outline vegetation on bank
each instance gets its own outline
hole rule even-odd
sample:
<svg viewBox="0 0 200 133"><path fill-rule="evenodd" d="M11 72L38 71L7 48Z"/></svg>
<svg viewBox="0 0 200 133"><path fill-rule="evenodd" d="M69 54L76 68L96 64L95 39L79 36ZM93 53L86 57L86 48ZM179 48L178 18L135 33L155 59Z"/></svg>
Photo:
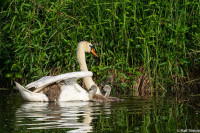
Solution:
<svg viewBox="0 0 200 133"><path fill-rule="evenodd" d="M87 59L88 69L94 73L95 82L101 86L105 84L112 84L114 89L119 93L124 93L134 89L134 85L137 85L138 77L142 80L144 76L148 79L149 89L153 92L159 89L164 90L184 90L185 85L193 85L198 88L200 77L200 4L199 0L188 1L168 0L163 1L159 0L140 1L122 0L113 1L111 0L86 0L82 1L60 0L55 1L47 0L1 0L0 22L0 63L1 87L6 87L13 84L13 79L25 84L46 75L52 75L80 70L76 58L76 50L78 42L84 40L99 44L96 48L99 58L95 58L88 54Z"/></svg>

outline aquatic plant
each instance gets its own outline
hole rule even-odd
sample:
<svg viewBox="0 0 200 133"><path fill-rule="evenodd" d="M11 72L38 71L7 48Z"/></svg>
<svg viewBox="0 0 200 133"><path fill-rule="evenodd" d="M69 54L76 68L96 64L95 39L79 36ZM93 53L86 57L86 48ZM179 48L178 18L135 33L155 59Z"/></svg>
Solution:
<svg viewBox="0 0 200 133"><path fill-rule="evenodd" d="M146 75L151 92L156 91L159 89L177 91L187 84L195 84L199 83L199 70L200 62L199 57L200 45L199 41L200 35L200 30L199 26L200 20L200 4L198 0L189 1L185 0L181 1L174 0L165 1L156 0L142 1L118 0L114 2L111 0L106 1L104 0L64 1L60 0L54 1L33 0L29 1L21 0L10 0L6 1L1 1L0 18L1 22L0 27L0 54L1 52L0 60L1 64L0 71L2 85L7 86L15 80L26 83L45 75L51 75L80 70L76 61L76 49L78 41L85 40L100 44L96 48L99 58L88 61L89 70L93 71L95 75L97 84L102 82L110 84L114 87L114 91L120 93L125 93L138 89L133 87L136 84L137 78ZM142 67L142 71L138 70Z"/></svg>

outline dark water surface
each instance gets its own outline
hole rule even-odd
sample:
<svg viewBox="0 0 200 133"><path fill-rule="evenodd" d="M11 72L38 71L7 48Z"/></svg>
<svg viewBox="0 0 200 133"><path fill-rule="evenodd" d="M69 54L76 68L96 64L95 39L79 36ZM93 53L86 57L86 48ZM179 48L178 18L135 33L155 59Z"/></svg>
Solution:
<svg viewBox="0 0 200 133"><path fill-rule="evenodd" d="M39 102L24 102L21 98L20 94L18 93L11 94L6 91L0 91L0 133L15 132L59 132L128 132L142 132L144 133L149 132L156 133L164 132L162 133L171 132L193 132L200 132L200 96L189 96L185 98L178 98L160 96L156 98L155 97L151 98L127 96L120 97L126 99L126 101L113 103L106 103L84 102L61 102L57 103Z"/></svg>

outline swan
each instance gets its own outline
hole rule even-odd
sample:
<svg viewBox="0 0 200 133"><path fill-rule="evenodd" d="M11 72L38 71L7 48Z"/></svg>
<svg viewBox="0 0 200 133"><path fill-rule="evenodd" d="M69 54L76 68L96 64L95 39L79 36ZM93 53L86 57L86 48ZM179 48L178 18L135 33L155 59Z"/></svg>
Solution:
<svg viewBox="0 0 200 133"><path fill-rule="evenodd" d="M70 101L79 100L86 101L90 100L89 97L89 93L84 89L77 83L77 79L82 78L85 85L87 89L91 88L92 85L95 85L94 80L93 82L92 77L93 73L89 71L88 70L85 59L85 52L90 52L94 54L94 55L98 57L94 50L94 45L86 41L82 41L78 44L77 51L77 57L80 68L81 71L77 72L72 72L59 75L55 76L47 76L43 77L36 81L29 84L24 87L18 83L16 81L15 83L17 88L21 94L22 98L26 101ZM96 93L100 95L101 95L100 89L96 86L97 91ZM27 90L31 88L35 88L35 90L33 91ZM53 93L56 92L56 94Z"/></svg>
<svg viewBox="0 0 200 133"><path fill-rule="evenodd" d="M105 95L105 96L108 100L113 101L124 101L124 99L120 99L116 97L110 97L111 87L108 85L104 85L106 86L102 89L106 92Z"/></svg>
<svg viewBox="0 0 200 133"><path fill-rule="evenodd" d="M89 98L91 101L102 102L113 102L124 101L124 99L120 99L116 97L110 97L111 87L109 85L105 85L105 87L103 88L106 92L104 96L99 94L96 94L98 86L97 88L97 85L92 85L88 92L89 92Z"/></svg>
<svg viewBox="0 0 200 133"><path fill-rule="evenodd" d="M91 101L100 102L107 102L111 101L111 100L102 95L98 94L96 94L98 86L97 88L97 85L92 85L88 92L89 92L89 98Z"/></svg>
<svg viewBox="0 0 200 133"><path fill-rule="evenodd" d="M94 45L93 45L90 43L86 41L83 41L79 43L77 49L77 58L80 68L81 71L88 71L88 69L86 63L85 56L85 52L90 52L96 56L97 57L99 56L95 53L94 49ZM92 85L95 85L94 80L93 82L92 77L85 77L84 76L83 81L88 91L90 89ZM97 86L97 92L95 93L100 94L101 94L101 92L99 88Z"/></svg>

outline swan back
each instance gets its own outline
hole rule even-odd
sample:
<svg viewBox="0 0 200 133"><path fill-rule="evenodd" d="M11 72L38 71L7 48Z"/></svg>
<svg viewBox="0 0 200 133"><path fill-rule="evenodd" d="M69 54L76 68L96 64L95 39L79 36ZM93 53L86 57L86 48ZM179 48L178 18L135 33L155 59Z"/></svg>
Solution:
<svg viewBox="0 0 200 133"><path fill-rule="evenodd" d="M51 84L56 83L57 83L64 80L66 84L68 84L76 82L76 81L78 78L89 77L93 75L93 73L89 71L78 71L80 72L75 72L67 73L55 76L47 76L40 79L27 85L25 88L29 89L35 87L33 88L38 88L33 92L37 92L39 91L45 87Z"/></svg>

